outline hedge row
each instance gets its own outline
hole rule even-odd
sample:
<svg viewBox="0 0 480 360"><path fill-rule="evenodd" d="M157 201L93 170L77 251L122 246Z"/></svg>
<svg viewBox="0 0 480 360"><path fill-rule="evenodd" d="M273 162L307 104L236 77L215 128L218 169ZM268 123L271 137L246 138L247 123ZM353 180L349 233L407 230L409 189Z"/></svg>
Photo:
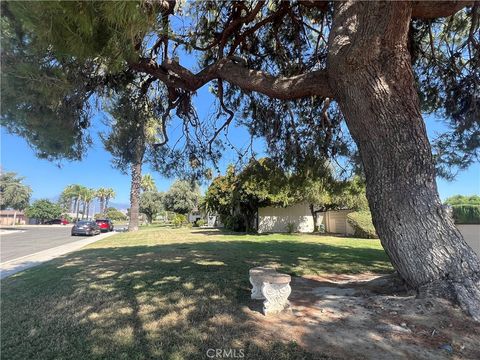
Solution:
<svg viewBox="0 0 480 360"><path fill-rule="evenodd" d="M347 220L354 230L354 236L362 238L378 238L372 222L371 213L368 211L359 211L357 212L352 212L347 215ZM453 218L456 224L480 224L480 205L451 205Z"/></svg>
<svg viewBox="0 0 480 360"><path fill-rule="evenodd" d="M452 205L452 213L454 220L456 224L480 224L480 205Z"/></svg>
<svg viewBox="0 0 480 360"><path fill-rule="evenodd" d="M347 215L347 220L354 230L354 236L361 238L378 238L373 224L371 215L369 211L359 211L357 212L352 212Z"/></svg>

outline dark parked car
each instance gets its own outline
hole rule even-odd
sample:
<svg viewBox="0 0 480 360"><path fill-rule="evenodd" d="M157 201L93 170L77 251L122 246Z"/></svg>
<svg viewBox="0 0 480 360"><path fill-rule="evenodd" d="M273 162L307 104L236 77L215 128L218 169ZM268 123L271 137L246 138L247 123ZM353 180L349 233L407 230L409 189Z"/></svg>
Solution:
<svg viewBox="0 0 480 360"><path fill-rule="evenodd" d="M65 219L52 219L54 220L50 220L43 223L49 225L58 224L65 225L69 224L69 221Z"/></svg>
<svg viewBox="0 0 480 360"><path fill-rule="evenodd" d="M83 221L78 221L73 227L71 233L72 236L79 235L86 235L90 236L99 234L101 232L100 228L96 222L94 221L89 221L81 220Z"/></svg>
<svg viewBox="0 0 480 360"><path fill-rule="evenodd" d="M96 222L99 226L101 231L104 232L108 232L113 231L114 227L114 226L111 220L107 219L97 219Z"/></svg>

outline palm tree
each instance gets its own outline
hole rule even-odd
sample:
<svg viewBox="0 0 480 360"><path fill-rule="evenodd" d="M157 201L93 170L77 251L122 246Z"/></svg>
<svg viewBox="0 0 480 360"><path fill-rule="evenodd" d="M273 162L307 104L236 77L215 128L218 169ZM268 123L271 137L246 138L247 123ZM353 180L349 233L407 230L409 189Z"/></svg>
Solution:
<svg viewBox="0 0 480 360"><path fill-rule="evenodd" d="M86 188L83 193L84 209L84 211L86 206L86 216L88 220L89 215L89 211L91 203L95 198L96 196L96 192L95 190L90 188ZM83 217L84 213L83 215L82 213L82 219Z"/></svg>
<svg viewBox="0 0 480 360"><path fill-rule="evenodd" d="M80 206L83 200L86 190L88 190L86 187L78 184L74 184L73 186L72 184L72 193L74 197L75 207L76 217L77 221L79 218ZM85 211L85 204L83 204L83 214ZM82 213L82 217L83 219L83 215Z"/></svg>
<svg viewBox="0 0 480 360"><path fill-rule="evenodd" d="M155 181L154 181L153 177L149 174L144 174L141 180L141 189L144 191L155 191L156 189Z"/></svg>
<svg viewBox="0 0 480 360"><path fill-rule="evenodd" d="M99 212L103 214L104 213L106 208L105 203L106 197L109 190L111 190L112 189L102 188L104 187L100 188L96 191L96 196L99 200L100 204L100 208Z"/></svg>
<svg viewBox="0 0 480 360"><path fill-rule="evenodd" d="M66 186L64 190L63 190L59 200L60 205L68 212L74 212L76 208L76 206L78 199L76 192L76 186L78 185L72 184L67 186Z"/></svg>
<svg viewBox="0 0 480 360"><path fill-rule="evenodd" d="M24 177L18 177L16 173L9 172L7 173L0 173L0 208L3 209L8 208L12 208L14 211L13 225L17 224L16 223L16 219L17 211L25 209L28 205L32 191L30 187L24 184L23 183Z"/></svg>
<svg viewBox="0 0 480 360"><path fill-rule="evenodd" d="M115 198L116 195L114 190L111 188L106 188L105 199L105 205L104 209L105 211L108 207L108 204L110 199Z"/></svg>

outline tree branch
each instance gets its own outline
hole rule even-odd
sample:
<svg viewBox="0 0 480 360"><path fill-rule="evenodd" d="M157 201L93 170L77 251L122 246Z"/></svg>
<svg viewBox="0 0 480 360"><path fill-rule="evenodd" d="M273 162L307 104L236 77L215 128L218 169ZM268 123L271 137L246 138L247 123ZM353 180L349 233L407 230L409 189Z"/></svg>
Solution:
<svg viewBox="0 0 480 360"><path fill-rule="evenodd" d="M208 144L209 154L212 154L212 147L213 143L221 132L223 130L230 125L230 124L234 118L234 112L228 108L227 107L224 102L224 97L223 84L222 80L218 80L218 95L220 102L220 103L222 110L226 112L228 116L227 120L217 129L216 130L213 136L209 141Z"/></svg>
<svg viewBox="0 0 480 360"><path fill-rule="evenodd" d="M412 18L432 19L450 16L454 14L465 7L473 5L474 1L455 0L457 1L414 1L412 5Z"/></svg>
<svg viewBox="0 0 480 360"><path fill-rule="evenodd" d="M297 2L299 3L299 4L307 8L315 8L320 10L324 12L328 10L328 1L318 0L302 0Z"/></svg>
<svg viewBox="0 0 480 360"><path fill-rule="evenodd" d="M222 59L195 74L175 61L169 60L163 62L161 66L152 61L144 60L129 66L134 70L146 73L165 83L167 86L187 90L192 92L197 90L204 85L214 79L221 79L241 88L242 90L259 92L273 98L284 100L295 99L310 96L332 97L333 93L328 84L327 74L325 70L318 70L303 74L290 77L274 76L262 71L248 69L234 57Z"/></svg>
<svg viewBox="0 0 480 360"><path fill-rule="evenodd" d="M246 37L252 34L267 23L276 21L284 16L288 11L290 7L288 2L282 2L278 10L266 18L265 18L236 37L234 43L231 48L229 52L230 55L234 54L235 51L239 44L246 39Z"/></svg>

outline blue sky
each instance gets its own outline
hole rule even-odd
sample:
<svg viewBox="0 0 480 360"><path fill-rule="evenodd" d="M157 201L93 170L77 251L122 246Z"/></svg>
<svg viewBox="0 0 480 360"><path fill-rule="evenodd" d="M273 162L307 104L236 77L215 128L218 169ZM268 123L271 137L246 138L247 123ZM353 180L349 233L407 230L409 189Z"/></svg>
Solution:
<svg viewBox="0 0 480 360"><path fill-rule="evenodd" d="M117 195L113 202L124 207L128 206L129 200L130 177L111 167L111 155L105 151L99 138L98 133L106 130L103 114L96 114L92 122L91 135L95 141L81 162L71 162L63 161L61 165L36 158L35 153L22 138L7 133L1 128L0 141L0 163L3 170L15 172L25 177L25 182L33 188L33 199L46 198L55 199L68 184L77 183L93 188L106 187L112 187ZM439 179L437 183L442 200L454 194L480 194L480 164L475 164L465 171L458 174L454 182L449 182ZM201 119L205 119L215 111L214 99L207 86L200 88L194 99L194 104ZM247 131L242 128L231 127L229 131L229 139L237 147L242 147L248 144L249 138ZM174 180L163 178L145 165L142 173L151 173L156 182L157 188L161 191L166 191ZM444 128L440 121L431 115L426 118L427 129L430 137L434 138L436 133L443 132ZM179 50L180 57L183 65L195 72L199 70L197 64L196 57L190 54L186 54ZM230 151L225 153L219 165L222 172L226 165L237 161L237 154ZM265 147L263 140L259 139L254 142L254 149L256 153L261 155ZM183 26L189 25L179 20L177 24L174 17L174 26L183 32ZM170 138L175 137L175 122L169 132Z"/></svg>
<svg viewBox="0 0 480 360"><path fill-rule="evenodd" d="M62 161L61 163L38 159L33 151L23 138L8 133L5 129L1 128L1 166L3 171L13 171L24 177L26 184L30 185L33 191L32 200L43 198L55 200L67 185L77 183L91 188L112 187L116 193L116 197L111 204L126 208L129 202L130 177L111 167L111 155L104 150L98 134L107 130L104 122L106 116L102 113L96 113L93 118L90 133L93 139L93 144L82 161L76 162ZM203 118L215 111L213 104L213 95L209 93L208 87L204 87L198 91L194 101L199 117ZM246 129L233 126L229 131L229 140L238 148L246 146L250 140ZM167 179L154 172L145 164L143 168L143 173L149 173L154 177L157 187L161 191L166 191L175 179ZM222 172L228 164L236 162L237 156L235 152L229 151L223 155L222 159L219 163L219 167ZM169 132L170 140L175 141L175 133L179 133L178 120L173 122ZM257 153L262 153L263 141L259 139L254 144L254 148ZM220 118L219 123L225 120Z"/></svg>
<svg viewBox="0 0 480 360"><path fill-rule="evenodd" d="M58 164L36 158L35 153L22 138L6 133L2 128L1 137L1 166L4 171L13 171L26 178L25 182L33 188L33 199L46 198L56 198L66 185L74 183L79 183L92 188L105 187L113 187L117 195L113 202L125 206L129 203L129 190L130 178L112 167L110 162L111 157L103 148L97 133L105 130L102 114L97 114L93 119L91 131L94 142L84 159L80 162L63 162ZM438 178L438 187L442 200L454 194L480 194L480 164L473 165L467 170L460 173L452 183ZM194 101L200 118L204 118L214 111L212 95L208 92L208 87L204 87L198 91ZM229 131L229 138L235 146L242 147L249 142L248 134L244 128L233 127ZM438 133L443 131L444 127L440 119L427 115L426 122L429 135L432 139ZM142 172L152 174L160 191L166 191L175 179L166 179L155 173L146 164ZM227 164L235 162L237 158L234 151L226 152L220 164L220 170L224 170ZM254 145L256 152L261 153L264 148L263 140L257 140Z"/></svg>

